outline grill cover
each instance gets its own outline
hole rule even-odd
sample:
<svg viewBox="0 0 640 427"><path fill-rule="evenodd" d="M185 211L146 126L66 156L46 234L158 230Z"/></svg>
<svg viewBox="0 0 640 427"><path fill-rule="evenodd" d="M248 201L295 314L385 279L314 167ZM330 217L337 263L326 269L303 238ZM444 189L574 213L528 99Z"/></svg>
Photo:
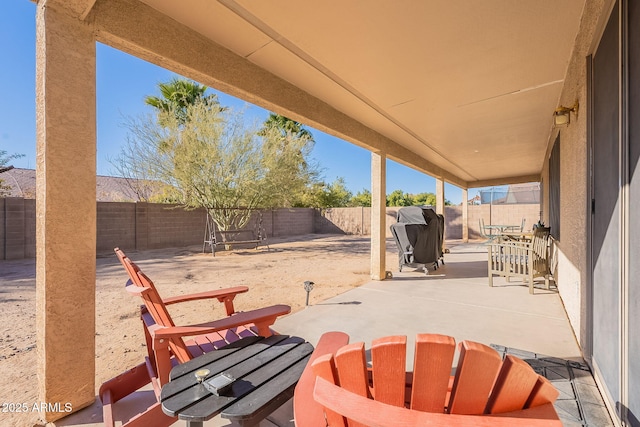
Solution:
<svg viewBox="0 0 640 427"><path fill-rule="evenodd" d="M397 217L398 223L391 225L391 230L398 248L399 262L400 268L404 265L414 266L417 264L435 264L442 256L442 244L444 232L444 217L435 213L433 209L424 207L412 206L410 207L404 207L398 210Z"/></svg>

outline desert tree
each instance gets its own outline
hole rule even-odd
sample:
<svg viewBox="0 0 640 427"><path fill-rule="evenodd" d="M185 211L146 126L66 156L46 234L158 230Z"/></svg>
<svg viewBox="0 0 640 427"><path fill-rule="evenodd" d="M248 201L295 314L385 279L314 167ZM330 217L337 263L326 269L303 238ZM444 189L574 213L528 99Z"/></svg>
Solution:
<svg viewBox="0 0 640 427"><path fill-rule="evenodd" d="M297 206L302 207L326 208L337 207L345 207L350 206L350 202L353 196L346 186L346 180L342 177L338 177L331 183L327 183L323 181L312 183L306 190Z"/></svg>
<svg viewBox="0 0 640 427"><path fill-rule="evenodd" d="M171 105L165 110L158 110L155 115L141 116L128 121L129 137L118 159L122 168L127 168L149 179L164 184L164 199L190 208L206 208L220 230L238 229L247 225L253 211L262 208L285 206L293 193L307 184L318 173L308 160L312 145L312 138L302 137L274 126L247 124L242 113L205 102L198 101L181 107L179 115Z"/></svg>
<svg viewBox="0 0 640 427"><path fill-rule="evenodd" d="M262 149L264 153L266 175L265 182L267 186L264 203L265 207L283 207L300 206L301 200L310 189L320 183L319 177L320 173L319 165L311 159L311 152L315 142L311 133L300 123L281 115L271 113L257 133L263 140Z"/></svg>
<svg viewBox="0 0 640 427"><path fill-rule="evenodd" d="M173 183L171 179L161 182L157 180L157 172L150 169L150 162L156 162L164 152L169 152L173 149L172 145L177 141L165 135L162 128L168 126L183 126L188 119L188 107L197 104L209 109L223 111L224 107L220 105L216 95L207 93L207 87L194 81L182 78L175 78L169 81L158 84L159 95L150 95L145 98L145 103L154 108L154 115L141 117L126 117L124 125L129 131L126 142L117 158L108 160L114 166L116 174L123 177L139 201L173 203L178 202L171 190Z"/></svg>
<svg viewBox="0 0 640 427"><path fill-rule="evenodd" d="M372 200L372 196L370 191L366 188L361 191L357 192L350 200L348 205L354 207L371 207Z"/></svg>

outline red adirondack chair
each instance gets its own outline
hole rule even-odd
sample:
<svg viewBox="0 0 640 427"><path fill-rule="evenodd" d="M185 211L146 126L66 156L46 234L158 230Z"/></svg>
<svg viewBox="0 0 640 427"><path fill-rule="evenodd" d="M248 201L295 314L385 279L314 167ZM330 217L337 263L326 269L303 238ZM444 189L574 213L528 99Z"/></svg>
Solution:
<svg viewBox="0 0 640 427"><path fill-rule="evenodd" d="M170 370L175 364L184 362L247 336L269 336L275 332L270 329L278 317L290 313L290 307L286 305L277 305L244 312L236 312L233 301L236 295L249 291L246 286L236 287L162 299L151 279L142 272L119 248L115 248L115 252L128 274L127 291L143 299L144 304L141 308L141 317L144 328L148 354L144 363L102 384L99 392L103 405L103 416L106 427L114 425L112 404L151 382L158 400L162 385L168 382ZM168 305L203 299L216 299L225 306L226 317L206 323L183 326L176 326L166 306ZM159 403L157 403L122 426L130 427L171 425L176 419L163 415Z"/></svg>
<svg viewBox="0 0 640 427"><path fill-rule="evenodd" d="M553 404L559 394L549 381L534 372L526 362L510 355L503 360L496 351L482 344L466 341L460 343L459 360L454 377L450 376L455 350L455 340L451 337L433 334L419 334L416 340L413 372L405 373L406 353L406 336L385 337L374 341L371 348L372 368L367 367L363 342L346 345L335 352L317 357L310 367L316 378L312 397L307 395L308 410L316 413L319 404L324 413L311 419L300 416L305 410L294 406L297 427L328 426L332 427L371 426L505 426L562 426ZM299 383L296 393L306 389ZM296 395L299 402L305 401L305 397Z"/></svg>

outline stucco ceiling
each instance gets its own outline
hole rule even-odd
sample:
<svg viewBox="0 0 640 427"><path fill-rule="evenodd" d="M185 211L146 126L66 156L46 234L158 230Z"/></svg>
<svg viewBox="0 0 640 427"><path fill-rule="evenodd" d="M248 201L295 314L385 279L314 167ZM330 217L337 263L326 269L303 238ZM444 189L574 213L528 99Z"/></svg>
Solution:
<svg viewBox="0 0 640 427"><path fill-rule="evenodd" d="M457 0L324 0L320 1L276 0L142 0L148 5L254 64L294 85L472 186L492 180L508 182L540 173L552 127L552 112L557 106L584 7L584 0L487 0L479 1ZM396 158L403 163L412 163L406 158Z"/></svg>

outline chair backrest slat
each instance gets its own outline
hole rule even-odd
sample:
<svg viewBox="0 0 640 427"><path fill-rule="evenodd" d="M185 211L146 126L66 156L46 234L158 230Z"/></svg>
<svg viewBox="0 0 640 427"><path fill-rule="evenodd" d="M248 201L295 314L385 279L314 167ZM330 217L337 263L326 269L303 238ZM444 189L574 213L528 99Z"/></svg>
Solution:
<svg viewBox="0 0 640 427"><path fill-rule="evenodd" d="M559 395L559 391L553 386L549 380L538 374L538 378L533 390L524 407L526 409L535 407L554 402Z"/></svg>
<svg viewBox="0 0 640 427"><path fill-rule="evenodd" d="M152 315L157 325L167 327L175 326L165 305L158 293L152 281L141 270L137 274L143 286L150 289L142 294L143 300L147 309ZM181 338L171 338L169 342L169 347L178 360L182 363L189 361L192 357L184 342Z"/></svg>
<svg viewBox="0 0 640 427"><path fill-rule="evenodd" d="M395 406L404 407L405 399L406 346L407 340L406 336L389 336L372 341L371 352L373 369L372 374L373 378L374 400Z"/></svg>
<svg viewBox="0 0 640 427"><path fill-rule="evenodd" d="M347 345L337 351L334 357L339 379L339 385L346 390L361 396L371 398L369 387L365 350L363 341ZM348 421L348 427L362 427L362 424L352 421Z"/></svg>
<svg viewBox="0 0 640 427"><path fill-rule="evenodd" d="M503 361L502 366L494 385L485 412L487 414L492 414L516 411L523 409L537 382L538 376L532 368L524 361L508 354Z"/></svg>
<svg viewBox="0 0 640 427"><path fill-rule="evenodd" d="M339 385L349 391L365 397L370 397L368 382L368 378L366 366L366 358L363 342L357 342L345 346L336 352L335 359L337 370L339 374Z"/></svg>
<svg viewBox="0 0 640 427"><path fill-rule="evenodd" d="M338 374L333 356L333 354L327 354L318 357L313 363L312 366L313 372L316 376L324 379L335 385L339 385ZM327 425L338 427L347 427L347 420L341 415L335 412L325 408L325 414L327 422Z"/></svg>
<svg viewBox="0 0 640 427"><path fill-rule="evenodd" d="M146 274L138 270L137 275L142 285L148 289L142 296L145 305L154 318L156 324L166 327L171 327L175 325L168 311L152 281Z"/></svg>
<svg viewBox="0 0 640 427"><path fill-rule="evenodd" d="M478 415L483 414L488 398L502 362L500 355L494 349L482 344L464 340L460 345L460 354L447 413L455 414Z"/></svg>
<svg viewBox="0 0 640 427"><path fill-rule="evenodd" d="M486 238L487 238L484 228L482 220L480 218L479 223L479 230L481 237Z"/></svg>
<svg viewBox="0 0 640 427"><path fill-rule="evenodd" d="M534 232L532 239L532 248L534 253L539 256L546 259L546 254L548 246L548 241L550 232L550 228L546 227L537 227Z"/></svg>
<svg viewBox="0 0 640 427"><path fill-rule="evenodd" d="M138 277L137 276L137 271L140 271L136 264L131 261L126 255L123 251L118 248L115 248L114 251L124 268L132 282L134 284L137 286L142 286Z"/></svg>
<svg viewBox="0 0 640 427"><path fill-rule="evenodd" d="M444 413L452 365L455 352L455 341L453 337L435 334L417 334L414 356L414 368L410 409L428 412Z"/></svg>

